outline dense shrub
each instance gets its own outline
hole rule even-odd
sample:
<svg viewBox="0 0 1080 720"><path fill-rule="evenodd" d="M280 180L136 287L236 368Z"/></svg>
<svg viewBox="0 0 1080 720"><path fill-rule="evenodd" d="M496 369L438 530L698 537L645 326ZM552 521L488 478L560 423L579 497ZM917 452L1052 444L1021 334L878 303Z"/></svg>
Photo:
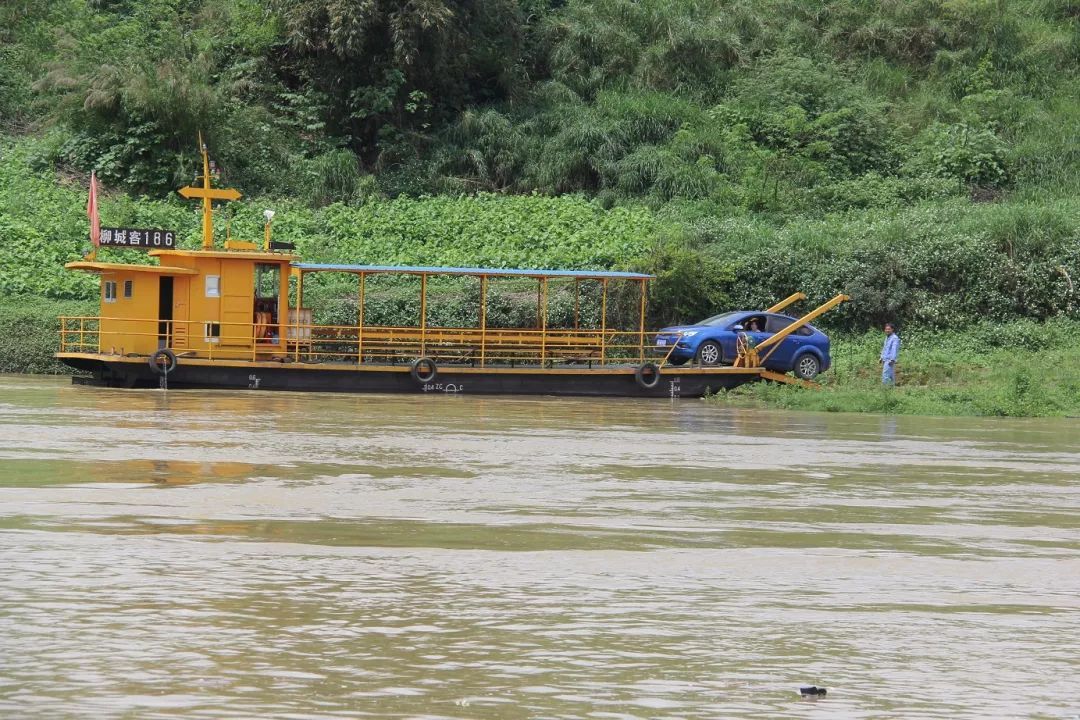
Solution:
<svg viewBox="0 0 1080 720"><path fill-rule="evenodd" d="M1005 185L1010 178L1006 166L1006 146L990 129L972 127L966 124L950 125L936 125L930 128L921 141L922 145L919 155L913 159L912 164L927 173L960 181L968 185L983 187L997 187Z"/></svg>
<svg viewBox="0 0 1080 720"><path fill-rule="evenodd" d="M728 292L735 279L732 265L680 243L669 241L659 245L640 262L638 269L656 276L650 285L649 323L653 328L700 320L730 308L732 300Z"/></svg>
<svg viewBox="0 0 1080 720"><path fill-rule="evenodd" d="M651 213L642 208L620 207L607 210L581 197L514 196L483 195L459 198L441 197L370 202L357 206L333 205L321 215L327 231L326 237L305 239L303 247L309 257L377 264L416 264L462 266L607 268L621 265L641 255L657 229Z"/></svg>
<svg viewBox="0 0 1080 720"><path fill-rule="evenodd" d="M59 316L97 315L97 303L90 301L57 301L35 296L0 296L0 359L0 373L22 373L65 374L71 371L52 357L59 350Z"/></svg>
<svg viewBox="0 0 1080 720"><path fill-rule="evenodd" d="M822 300L842 290L855 299L822 321L828 327L872 326L891 319L927 326L949 328L983 319L1004 320L1018 317L1041 318L1076 313L1077 299L1072 280L1080 274L1080 205L1073 201L1003 205L973 205L956 202L949 205L920 207L900 213L877 212L773 228L759 223L742 228L742 239L727 251L719 238L712 249L735 259L731 293L735 304L746 307L761 306L798 289Z"/></svg>

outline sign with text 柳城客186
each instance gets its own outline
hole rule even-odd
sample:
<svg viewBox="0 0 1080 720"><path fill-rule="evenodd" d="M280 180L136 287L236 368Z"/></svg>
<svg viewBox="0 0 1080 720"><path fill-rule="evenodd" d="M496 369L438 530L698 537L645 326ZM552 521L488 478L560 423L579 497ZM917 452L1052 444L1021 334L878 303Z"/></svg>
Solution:
<svg viewBox="0 0 1080 720"><path fill-rule="evenodd" d="M100 232L100 246L133 248L138 249L175 249L175 232L157 229L142 229L101 227Z"/></svg>

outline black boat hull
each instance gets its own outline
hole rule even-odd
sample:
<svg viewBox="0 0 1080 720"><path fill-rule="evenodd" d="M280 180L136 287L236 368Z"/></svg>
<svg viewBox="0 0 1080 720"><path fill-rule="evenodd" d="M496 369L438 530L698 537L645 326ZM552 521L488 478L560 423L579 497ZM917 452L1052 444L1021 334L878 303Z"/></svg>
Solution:
<svg viewBox="0 0 1080 720"><path fill-rule="evenodd" d="M728 368L664 368L658 378L638 379L634 366L558 369L500 367L483 369L464 366L442 366L430 382L416 380L407 365L343 365L295 363L191 360L182 358L166 378L168 388L237 389L359 393L435 393L639 397L698 397L761 379L755 370ZM71 367L92 373L92 377L77 379L82 384L132 388L161 386L161 376L143 359L86 354L59 354L59 358ZM657 380L652 387L646 387L647 380Z"/></svg>

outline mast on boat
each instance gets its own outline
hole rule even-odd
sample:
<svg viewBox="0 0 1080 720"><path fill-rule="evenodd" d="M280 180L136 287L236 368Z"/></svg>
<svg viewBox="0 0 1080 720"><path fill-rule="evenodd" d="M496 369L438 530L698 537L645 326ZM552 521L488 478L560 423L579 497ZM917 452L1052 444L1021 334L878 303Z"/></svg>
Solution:
<svg viewBox="0 0 1080 720"><path fill-rule="evenodd" d="M213 250L213 200L232 201L238 200L243 196L240 192L232 188L216 188L212 187L211 161L209 160L207 147L203 139L200 131L198 137L202 163L202 187L186 186L178 190L178 193L186 199L201 199L203 204L203 213L202 250Z"/></svg>

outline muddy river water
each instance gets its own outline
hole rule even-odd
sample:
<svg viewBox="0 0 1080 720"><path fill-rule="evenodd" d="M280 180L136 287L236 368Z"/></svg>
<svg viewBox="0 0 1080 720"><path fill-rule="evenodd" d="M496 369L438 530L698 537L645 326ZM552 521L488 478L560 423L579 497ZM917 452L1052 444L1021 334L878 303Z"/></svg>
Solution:
<svg viewBox="0 0 1080 720"><path fill-rule="evenodd" d="M724 409L702 401L307 395L263 392L129 391L74 387L65 379L0 376L0 717L67 718L1077 718L1080 714L1080 421L898 418ZM822 699L802 699L797 689L812 684L829 689Z"/></svg>

